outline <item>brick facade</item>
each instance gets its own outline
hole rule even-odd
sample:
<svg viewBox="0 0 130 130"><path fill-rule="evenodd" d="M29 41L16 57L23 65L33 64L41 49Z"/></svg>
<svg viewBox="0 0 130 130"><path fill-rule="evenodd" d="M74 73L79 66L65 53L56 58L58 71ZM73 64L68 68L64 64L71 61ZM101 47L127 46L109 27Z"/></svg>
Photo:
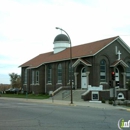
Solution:
<svg viewBox="0 0 130 130"><path fill-rule="evenodd" d="M118 54L117 56L115 49L120 50L121 54L120 56L123 63L127 63L129 61L130 63L130 52L129 47L127 50L125 45L125 47L124 48L124 43L120 43L121 41L116 40L111 44L109 44L95 53L94 55L89 56L87 55L82 57L74 58L72 60L73 65L78 59L82 59L83 61L77 63L73 68L73 79L74 87L77 89L81 89L82 80L81 77L81 72L84 66L86 68L88 79L88 85L95 86L103 85L103 89L110 89L109 82L111 79L111 72L114 71L115 68L118 68L119 72L119 76L120 86L122 88L126 87L125 86L123 74L124 73L126 72L126 66L120 63L114 66L115 67L112 66L114 62L118 60ZM65 59L63 60L50 62L43 64L38 67L32 68L25 67L23 66L21 70L22 80L23 87L24 91L27 91L31 93L48 93L49 91L53 91L62 86L70 86L69 83L69 67L70 59L67 60ZM100 64L101 60L105 60L106 64L106 80L105 82L101 82L100 79ZM58 77L57 75L58 71L57 66L58 68L58 64L61 64L62 68L62 83L58 83ZM51 83L48 83L47 80L47 68L50 64L52 68L51 75L51 79L52 79ZM34 77L34 81L36 81L36 71L40 72L39 73L39 83L34 82L34 84L32 84L32 71L34 71L35 72ZM105 99L109 97L108 91L103 91L99 93L101 94L100 99L103 98ZM25 71L27 68L27 81L26 85L24 82L25 77ZM90 99L91 91L87 98L85 99ZM129 92L125 92L124 95L130 94ZM84 63L84 61L89 63L91 65L87 65L87 63ZM129 99L130 98L129 96L125 96ZM88 51L88 48L85 49ZM92 53L94 52L89 52ZM56 55L58 54L53 54ZM75 75L76 73L76 77Z"/></svg>

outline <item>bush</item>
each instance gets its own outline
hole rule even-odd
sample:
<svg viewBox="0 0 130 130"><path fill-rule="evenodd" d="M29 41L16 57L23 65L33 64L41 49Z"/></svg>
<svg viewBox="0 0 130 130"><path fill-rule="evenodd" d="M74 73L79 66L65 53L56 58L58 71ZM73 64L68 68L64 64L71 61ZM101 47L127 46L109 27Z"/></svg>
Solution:
<svg viewBox="0 0 130 130"><path fill-rule="evenodd" d="M106 102L105 99L102 99L102 103L105 103Z"/></svg>
<svg viewBox="0 0 130 130"><path fill-rule="evenodd" d="M113 104L113 101L109 101L109 104Z"/></svg>
<svg viewBox="0 0 130 130"><path fill-rule="evenodd" d="M113 97L108 100L110 101L114 101L114 98Z"/></svg>

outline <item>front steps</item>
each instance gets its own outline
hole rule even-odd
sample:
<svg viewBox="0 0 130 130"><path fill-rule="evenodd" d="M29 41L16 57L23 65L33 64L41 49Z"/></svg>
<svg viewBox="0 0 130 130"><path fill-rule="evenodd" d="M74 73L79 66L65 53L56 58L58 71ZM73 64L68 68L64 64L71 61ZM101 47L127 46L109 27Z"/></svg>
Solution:
<svg viewBox="0 0 130 130"><path fill-rule="evenodd" d="M54 96L54 100L59 100L70 101L71 97L71 91L69 90L62 90L55 95ZM87 90L72 90L73 100L74 101L79 101L80 102L85 100L81 99L81 95Z"/></svg>

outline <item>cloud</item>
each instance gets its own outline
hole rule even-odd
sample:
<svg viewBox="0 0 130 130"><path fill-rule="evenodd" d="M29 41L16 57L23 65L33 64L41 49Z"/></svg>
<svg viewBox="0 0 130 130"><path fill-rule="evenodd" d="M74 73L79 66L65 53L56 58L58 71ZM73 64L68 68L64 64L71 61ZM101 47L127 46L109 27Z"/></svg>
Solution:
<svg viewBox="0 0 130 130"><path fill-rule="evenodd" d="M72 42L72 46L73 46L105 38L113 36L121 35L126 43L130 46L130 30L129 32L130 24L130 17L129 4L129 0L115 0L113 1L105 0L61 0L5 0L0 0L0 43L1 47L0 54L0 65L2 69L0 69L0 73L4 73L8 75L9 71L11 73L12 71L20 73L20 68L17 68L18 66L32 58L41 53L45 53L53 50L53 41L56 35L62 32L55 29L56 26L60 27L66 30L70 36ZM5 69L3 68L5 64Z"/></svg>

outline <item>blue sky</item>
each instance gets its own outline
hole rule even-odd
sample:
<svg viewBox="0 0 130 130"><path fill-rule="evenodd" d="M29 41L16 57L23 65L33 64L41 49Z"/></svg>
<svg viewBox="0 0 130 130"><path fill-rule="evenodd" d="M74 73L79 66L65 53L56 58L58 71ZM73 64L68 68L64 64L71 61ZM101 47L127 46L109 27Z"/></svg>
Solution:
<svg viewBox="0 0 130 130"><path fill-rule="evenodd" d="M18 66L39 54L54 50L53 49L53 41L56 35L57 35L61 32L55 29L56 26L60 27L67 31L70 36L73 46L81 44L110 37L119 35L130 47L130 7L129 9L130 1L128 0L0 0L0 43L1 47L0 52L0 83L10 83L9 74L13 72L19 74L21 73L21 69Z"/></svg>

